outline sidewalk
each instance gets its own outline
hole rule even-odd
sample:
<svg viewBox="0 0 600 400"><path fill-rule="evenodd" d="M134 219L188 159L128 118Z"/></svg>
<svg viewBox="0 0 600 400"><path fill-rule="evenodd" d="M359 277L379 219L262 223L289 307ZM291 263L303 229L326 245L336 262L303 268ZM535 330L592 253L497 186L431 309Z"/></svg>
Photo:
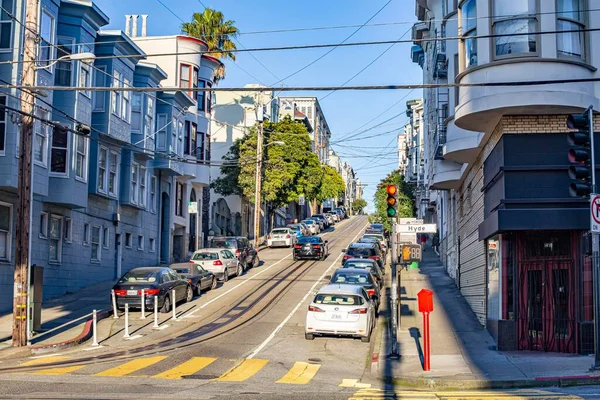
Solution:
<svg viewBox="0 0 600 400"><path fill-rule="evenodd" d="M400 326L398 336L400 360L393 360L386 357L391 348L387 330L384 329L377 373L398 385L437 388L473 389L545 386L555 386L571 384L600 384L600 374L592 374L588 371L593 362L593 357L570 354L519 351L515 352L500 352L495 349L495 342L485 328L481 326L471 309L431 248L426 248L419 268L401 272L399 286L401 291ZM417 293L424 288L434 291L434 312L430 313L431 343L431 371L425 373L422 368L422 316L417 309Z"/></svg>

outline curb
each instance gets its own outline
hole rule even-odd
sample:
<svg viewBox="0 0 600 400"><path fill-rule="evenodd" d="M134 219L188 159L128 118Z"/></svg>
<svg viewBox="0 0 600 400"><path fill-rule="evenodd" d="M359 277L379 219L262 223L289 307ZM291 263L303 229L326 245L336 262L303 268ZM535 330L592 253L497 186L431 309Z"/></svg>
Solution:
<svg viewBox="0 0 600 400"><path fill-rule="evenodd" d="M370 370L372 375L378 374L379 370L379 366L380 358L382 357L383 338L387 333L387 324L388 322L386 317L380 316L377 321L377 325L376 326L379 331L379 334L375 336L374 344L373 344L370 363Z"/></svg>
<svg viewBox="0 0 600 400"><path fill-rule="evenodd" d="M83 343L92 337L93 333L92 329L93 319L91 316L85 323L81 334L74 338L59 343L31 346L30 349L33 354L41 354L58 350L73 347ZM111 308L97 312L97 321L100 321L108 317L112 316L113 312Z"/></svg>

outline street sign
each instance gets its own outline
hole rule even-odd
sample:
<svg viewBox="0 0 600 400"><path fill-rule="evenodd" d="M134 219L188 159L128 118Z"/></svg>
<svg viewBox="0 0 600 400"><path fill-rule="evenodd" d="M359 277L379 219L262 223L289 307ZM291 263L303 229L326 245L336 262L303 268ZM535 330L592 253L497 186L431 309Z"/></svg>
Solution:
<svg viewBox="0 0 600 400"><path fill-rule="evenodd" d="M600 233L600 194L590 194L590 212L591 232L596 233Z"/></svg>
<svg viewBox="0 0 600 400"><path fill-rule="evenodd" d="M410 244L402 246L401 255L401 262L403 263L420 262L422 258L422 249L420 245Z"/></svg>
<svg viewBox="0 0 600 400"><path fill-rule="evenodd" d="M198 212L198 203L196 202L188 202L188 214L197 214Z"/></svg>
<svg viewBox="0 0 600 400"><path fill-rule="evenodd" d="M305 204L305 196L300 196L299 199L298 203L300 206L304 206Z"/></svg>
<svg viewBox="0 0 600 400"><path fill-rule="evenodd" d="M437 232L437 224L431 224L407 225L399 224L397 227L397 233L433 233Z"/></svg>
<svg viewBox="0 0 600 400"><path fill-rule="evenodd" d="M399 224L404 225L404 224L408 225L409 224L413 225L418 224L423 224L425 220L421 219L411 218L400 218L399 220Z"/></svg>

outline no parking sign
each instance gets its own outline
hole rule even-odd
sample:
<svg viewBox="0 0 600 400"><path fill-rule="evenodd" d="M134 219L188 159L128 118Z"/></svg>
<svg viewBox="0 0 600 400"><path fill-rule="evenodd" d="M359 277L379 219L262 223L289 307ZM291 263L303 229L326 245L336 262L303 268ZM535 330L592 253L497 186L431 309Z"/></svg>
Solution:
<svg viewBox="0 0 600 400"><path fill-rule="evenodd" d="M591 232L596 233L600 233L600 195L596 194L591 194L590 204L591 228Z"/></svg>

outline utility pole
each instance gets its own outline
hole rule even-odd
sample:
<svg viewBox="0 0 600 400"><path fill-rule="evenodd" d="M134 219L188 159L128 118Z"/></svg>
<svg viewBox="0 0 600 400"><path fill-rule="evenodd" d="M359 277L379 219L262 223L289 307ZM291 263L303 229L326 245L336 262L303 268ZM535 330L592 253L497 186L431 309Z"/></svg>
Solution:
<svg viewBox="0 0 600 400"><path fill-rule="evenodd" d="M28 301L29 251L30 227L31 214L30 210L31 200L31 162L33 127L33 117L35 97L33 93L26 89L21 91L21 109L23 113L20 135L20 143L17 208L16 215L16 239L14 279L12 344L16 347L27 346L28 321L27 316ZM26 0L26 15L24 32L25 36L24 45L22 86L35 86L35 65L37 42L38 10L38 0Z"/></svg>
<svg viewBox="0 0 600 400"><path fill-rule="evenodd" d="M259 92L259 101L256 109L258 125L257 130L256 166L255 179L255 201L254 224L255 235L254 233L254 245L257 249L259 245L260 227L260 215L261 193L262 179L263 135L263 115L262 94Z"/></svg>

